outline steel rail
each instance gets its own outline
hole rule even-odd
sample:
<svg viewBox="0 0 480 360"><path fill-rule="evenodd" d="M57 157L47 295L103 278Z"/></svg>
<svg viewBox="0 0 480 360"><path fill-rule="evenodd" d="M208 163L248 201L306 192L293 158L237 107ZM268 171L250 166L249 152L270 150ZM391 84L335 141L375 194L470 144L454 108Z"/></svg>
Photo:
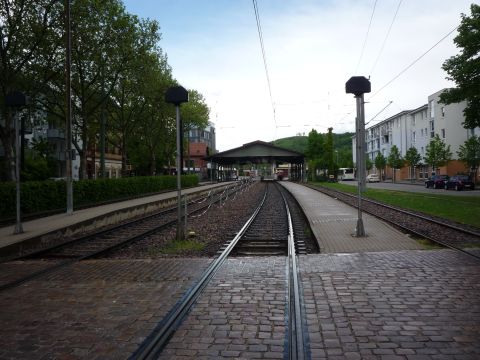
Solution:
<svg viewBox="0 0 480 360"><path fill-rule="evenodd" d="M35 279L42 276L56 271L62 268L78 262L103 255L118 249L128 244L136 241L153 234L171 225L176 224L177 218L160 225L127 238L117 243L95 251L85 255L81 255L77 257L60 262L41 270L32 273L16 280L0 285L0 292L16 287L24 283ZM70 245L76 242L82 242L99 235L102 235L116 229L128 226L137 221L141 223L141 219L137 220L134 220L125 224L93 234L61 244L52 247L47 249L43 249L38 252L17 258L17 259L28 258L65 246ZM195 210L191 213L202 211L204 207ZM158 212L154 215L150 215L148 217L158 215ZM215 201L216 202L221 201L221 198ZM162 212L167 212L170 210L165 210Z"/></svg>
<svg viewBox="0 0 480 360"><path fill-rule="evenodd" d="M285 205L288 221L289 230L288 239L288 283L289 305L289 350L288 348L289 359L296 360L302 360L307 359L305 341L303 334L303 325L302 318L298 272L298 267L296 259L295 242L292 218L288 204L284 194L280 191Z"/></svg>
<svg viewBox="0 0 480 360"><path fill-rule="evenodd" d="M217 272L239 240L247 230L262 208L267 195L267 189L260 204L253 213L241 229L224 250L210 265L204 272L199 280L194 287L190 289L181 301L167 316L162 322L160 328L156 330L152 338L148 339L129 359L157 359L159 355L164 348L175 331L210 281Z"/></svg>

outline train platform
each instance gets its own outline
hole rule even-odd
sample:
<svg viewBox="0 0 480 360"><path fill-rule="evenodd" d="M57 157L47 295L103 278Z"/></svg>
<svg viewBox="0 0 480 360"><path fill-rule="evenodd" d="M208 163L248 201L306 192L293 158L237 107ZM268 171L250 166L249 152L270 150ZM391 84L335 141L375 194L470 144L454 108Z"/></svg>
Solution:
<svg viewBox="0 0 480 360"><path fill-rule="evenodd" d="M281 182L296 198L308 219L312 230L318 242L321 253L351 253L400 250L418 250L422 248L417 242L380 220L366 213L362 213L362 217L366 235L365 237L354 237L358 216L358 210L320 192L296 183L288 182Z"/></svg>
<svg viewBox="0 0 480 360"><path fill-rule="evenodd" d="M71 235L78 232L85 232L93 230L100 227L109 225L137 216L153 211L168 204L172 204L176 202L177 190L160 193L155 195L117 202L99 206L76 210L70 215L63 213L22 222L23 233L18 234L14 234L14 225L3 227L0 228L0 257L6 256L21 251L23 247L28 247L35 246L40 242L44 245L50 242L56 241L59 237ZM182 195L205 191L228 184L226 181L221 183L205 184L191 188L182 189Z"/></svg>

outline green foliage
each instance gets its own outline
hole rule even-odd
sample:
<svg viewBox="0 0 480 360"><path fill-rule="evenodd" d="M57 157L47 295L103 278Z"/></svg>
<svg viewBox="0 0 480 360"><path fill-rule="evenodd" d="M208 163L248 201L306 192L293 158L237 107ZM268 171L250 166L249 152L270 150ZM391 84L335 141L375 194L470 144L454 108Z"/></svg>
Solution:
<svg viewBox="0 0 480 360"><path fill-rule="evenodd" d="M279 139L273 141L273 145L294 151L304 154L306 151L308 144L308 138L305 136L293 136L295 137L290 137Z"/></svg>
<svg viewBox="0 0 480 360"><path fill-rule="evenodd" d="M368 156L367 158L366 156L366 170L369 171L373 168L373 163Z"/></svg>
<svg viewBox="0 0 480 360"><path fill-rule="evenodd" d="M388 190L374 189L370 188L362 194L367 198L379 201L388 204L401 207L407 209L426 213L427 214L456 221L463 224L468 224L480 228L480 224L478 216L480 212L480 196L471 196L467 197L459 196L428 193L418 193ZM341 184L321 183L322 186L334 188L352 193L357 193L356 186Z"/></svg>
<svg viewBox="0 0 480 360"><path fill-rule="evenodd" d="M176 176L159 176L155 177L130 177L114 179L80 180L73 183L74 207L93 205L104 202L124 199L130 197L156 193L166 190L176 189ZM22 213L29 214L51 210L65 209L66 203L66 185L64 181L29 181L21 184L21 203ZM15 182L2 182L0 186L0 197L2 201L0 205L0 217L5 218L14 216L16 207ZM194 175L184 175L182 179L182 187L189 187L198 185L198 177Z"/></svg>
<svg viewBox="0 0 480 360"><path fill-rule="evenodd" d="M390 153L387 158L387 164L394 169L398 169L402 167L403 167L404 161L403 157L401 155L397 146L393 145L390 150Z"/></svg>
<svg viewBox="0 0 480 360"><path fill-rule="evenodd" d="M465 165L473 169L473 178L477 180L477 173L480 166L480 136L473 135L459 147L459 151L457 153L459 160L465 163Z"/></svg>
<svg viewBox="0 0 480 360"><path fill-rule="evenodd" d="M380 153L378 153L374 161L375 165L376 168L380 170L380 178L383 179L383 173L384 173L387 162L387 159Z"/></svg>
<svg viewBox="0 0 480 360"><path fill-rule="evenodd" d="M353 133L349 133L337 134L333 133L334 155L334 159L338 166L339 167L353 167L352 150L352 139ZM295 136L286 138L278 139L273 142L273 145L281 147L295 151L305 154L307 153L308 143L308 137L304 136ZM338 162L337 159L337 154L338 156Z"/></svg>
<svg viewBox="0 0 480 360"><path fill-rule="evenodd" d="M397 146L393 145L390 150L390 154L387 158L387 163L393 170L394 168L393 175L394 173L393 180L394 182L395 180L395 169L399 169L403 167L405 161L401 155Z"/></svg>
<svg viewBox="0 0 480 360"><path fill-rule="evenodd" d="M55 161L50 158L41 158L26 158L24 166L25 170L21 172L21 181L38 181L45 180L51 177L55 177Z"/></svg>
<svg viewBox="0 0 480 360"><path fill-rule="evenodd" d="M458 30L458 34L453 41L457 47L462 49L460 54L453 56L445 61L442 66L448 75L447 79L452 80L456 83L457 88L448 89L440 95L440 101L446 104L457 103L465 100L467 104L464 112L465 118L464 127L472 129L476 127L480 127L480 93L479 89L480 79L480 59L478 55L480 52L480 5L476 4L471 4L471 16L461 15L462 20Z"/></svg>
<svg viewBox="0 0 480 360"><path fill-rule="evenodd" d="M328 175L336 175L337 172L336 165L334 158L334 152L333 135L332 130L333 132L333 128L329 127L331 128L328 128L328 132L325 137L326 137L325 144L325 149L324 160L328 169Z"/></svg>
<svg viewBox="0 0 480 360"><path fill-rule="evenodd" d="M430 141L426 148L426 154L424 158L425 163L431 166L433 171L436 171L437 168L444 165L451 160L452 154L450 150L450 145L446 145L444 141L440 139L437 133L434 138L430 140Z"/></svg>
<svg viewBox="0 0 480 360"><path fill-rule="evenodd" d="M413 167L419 164L421 160L421 155L420 155L415 147L410 147L407 151L405 157L406 162L407 162L410 167Z"/></svg>
<svg viewBox="0 0 480 360"><path fill-rule="evenodd" d="M175 240L171 242L166 246L167 247L161 249L160 252L166 254L175 254L196 251L200 251L204 249L205 245L196 241L192 240Z"/></svg>

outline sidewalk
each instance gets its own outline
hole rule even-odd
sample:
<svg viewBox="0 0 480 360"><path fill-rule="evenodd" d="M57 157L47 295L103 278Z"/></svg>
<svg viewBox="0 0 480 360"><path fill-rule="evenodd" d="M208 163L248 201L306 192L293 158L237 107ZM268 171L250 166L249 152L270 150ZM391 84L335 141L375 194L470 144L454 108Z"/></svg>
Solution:
<svg viewBox="0 0 480 360"><path fill-rule="evenodd" d="M91 231L97 228L117 223L133 217L142 215L176 203L177 191L170 191L155 195L118 202L100 206L78 210L70 215L63 213L33 220L22 223L24 232L20 234L13 234L15 225L0 228L0 257L11 255L14 253L22 252L24 247L39 246L44 247L51 243L56 242L61 238L70 236L74 234ZM182 194L188 194L205 191L217 187L223 186L230 183L224 182L198 186L182 190Z"/></svg>

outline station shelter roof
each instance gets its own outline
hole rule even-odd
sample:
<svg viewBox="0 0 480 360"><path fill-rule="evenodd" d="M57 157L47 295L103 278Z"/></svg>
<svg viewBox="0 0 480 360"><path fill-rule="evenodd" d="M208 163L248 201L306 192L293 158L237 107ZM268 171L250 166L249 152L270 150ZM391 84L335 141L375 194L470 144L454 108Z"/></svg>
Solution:
<svg viewBox="0 0 480 360"><path fill-rule="evenodd" d="M222 165L257 163L271 163L274 161L295 164L303 164L304 160L304 155L298 152L275 146L269 143L257 140L243 145L239 147L215 154L205 158L205 160L213 162Z"/></svg>

